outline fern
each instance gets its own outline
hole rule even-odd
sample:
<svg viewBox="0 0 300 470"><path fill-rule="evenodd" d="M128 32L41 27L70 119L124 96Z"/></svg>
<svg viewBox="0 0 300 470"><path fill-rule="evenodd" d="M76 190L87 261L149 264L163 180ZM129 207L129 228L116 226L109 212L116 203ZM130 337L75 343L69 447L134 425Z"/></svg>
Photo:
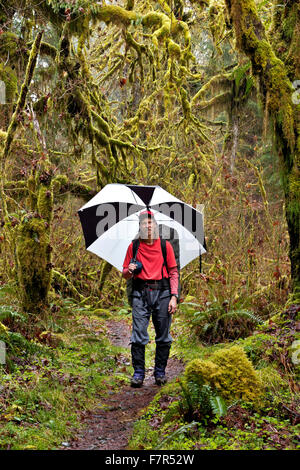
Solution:
<svg viewBox="0 0 300 470"><path fill-rule="evenodd" d="M197 330L197 335L206 341L213 342L219 342L225 338L236 339L239 337L247 335L251 329L253 324L255 325L264 323L262 319L246 308L238 308L227 310L227 308L217 300L215 300L204 310L198 310L193 312L189 312L189 315L192 314L192 324Z"/></svg>
<svg viewBox="0 0 300 470"><path fill-rule="evenodd" d="M183 414L184 418L189 421L198 416L198 420L207 423L207 418L212 417L212 415L219 416L224 416L228 410L225 402L222 397L218 396L210 385L206 384L200 384L192 382L187 382L179 381L182 391L182 401L178 404L181 414Z"/></svg>
<svg viewBox="0 0 300 470"><path fill-rule="evenodd" d="M193 397L190 392L190 390L187 385L185 385L183 381L180 380L179 383L182 391L183 399L183 404L179 403L181 410L182 414L186 413L188 414L192 414L194 409L193 401Z"/></svg>
<svg viewBox="0 0 300 470"><path fill-rule="evenodd" d="M195 421L192 421L194 422L182 426L176 430L171 434L164 439L163 440L155 449L156 450L158 450L162 448L165 444L173 439L179 435L185 434L187 430L197 426L199 424Z"/></svg>
<svg viewBox="0 0 300 470"><path fill-rule="evenodd" d="M25 317L18 312L12 309L12 307L4 305L0 305L0 321L2 321L6 319L18 319L24 321L25 321Z"/></svg>
<svg viewBox="0 0 300 470"><path fill-rule="evenodd" d="M222 397L221 397L217 395L212 395L210 398L210 402L212 410L212 411L216 416L220 416L220 417L225 415L228 409L225 402Z"/></svg>
<svg viewBox="0 0 300 470"><path fill-rule="evenodd" d="M223 318L232 318L245 317L249 319L255 323L263 323L263 320L248 310L244 309L241 309L237 310L233 310L225 313L219 317L219 320Z"/></svg>
<svg viewBox="0 0 300 470"><path fill-rule="evenodd" d="M0 289L0 298L4 298L7 294L11 295L15 295L16 291L16 290L15 286L11 284L6 284L8 285L1 286Z"/></svg>

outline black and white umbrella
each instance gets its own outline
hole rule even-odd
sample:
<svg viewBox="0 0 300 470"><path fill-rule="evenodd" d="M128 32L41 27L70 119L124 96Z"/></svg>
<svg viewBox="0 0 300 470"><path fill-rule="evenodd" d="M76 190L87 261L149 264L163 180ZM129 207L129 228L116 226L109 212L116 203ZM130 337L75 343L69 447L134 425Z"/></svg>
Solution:
<svg viewBox="0 0 300 470"><path fill-rule="evenodd" d="M206 252L204 248L204 229L202 213L169 193L159 186L145 186L121 184L108 184L78 211L83 230L87 250L99 256L122 272L123 262L129 245L136 236L139 230L139 213L149 208L154 214L156 222L164 228L164 232L169 229L174 229L179 239L180 255L180 267L182 268L194 259Z"/></svg>

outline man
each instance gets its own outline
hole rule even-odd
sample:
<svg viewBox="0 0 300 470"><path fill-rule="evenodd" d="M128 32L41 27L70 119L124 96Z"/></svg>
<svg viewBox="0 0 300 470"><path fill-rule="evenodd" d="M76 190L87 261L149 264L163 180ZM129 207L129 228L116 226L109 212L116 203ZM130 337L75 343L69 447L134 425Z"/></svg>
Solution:
<svg viewBox="0 0 300 470"><path fill-rule="evenodd" d="M137 263L132 262L133 254L133 242L129 245L123 265L123 276L127 279L133 277L132 325L131 346L132 363L134 370L134 374L131 380L131 387L141 387L145 376L145 347L149 340L148 327L151 313L156 335L155 337L156 345L154 374L156 385L162 385L166 383L165 371L169 355L172 339L170 334L171 316L176 311L178 294L178 271L174 253L171 243L166 240L166 256L167 268L165 265L158 230L158 226L151 211L147 210L139 214L139 243L136 261L142 262L142 270L136 274Z"/></svg>

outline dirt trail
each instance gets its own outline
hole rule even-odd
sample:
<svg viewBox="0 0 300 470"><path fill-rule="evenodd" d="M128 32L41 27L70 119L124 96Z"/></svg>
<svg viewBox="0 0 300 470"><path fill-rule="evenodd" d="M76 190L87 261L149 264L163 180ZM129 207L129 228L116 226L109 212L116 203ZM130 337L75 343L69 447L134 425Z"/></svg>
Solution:
<svg viewBox="0 0 300 470"><path fill-rule="evenodd" d="M105 399L106 408L100 407L84 414L82 418L84 429L81 434L78 434L75 439L64 445L64 450L125 450L135 422L139 416L139 412L148 405L160 388L154 382L153 371L151 370L146 372L145 380L142 388L138 389L134 389L126 385L117 393L113 393ZM130 328L126 322L109 321L107 325L112 339L112 343L117 346L129 347ZM179 376L185 366L181 361L171 357L168 362L166 373L169 380Z"/></svg>

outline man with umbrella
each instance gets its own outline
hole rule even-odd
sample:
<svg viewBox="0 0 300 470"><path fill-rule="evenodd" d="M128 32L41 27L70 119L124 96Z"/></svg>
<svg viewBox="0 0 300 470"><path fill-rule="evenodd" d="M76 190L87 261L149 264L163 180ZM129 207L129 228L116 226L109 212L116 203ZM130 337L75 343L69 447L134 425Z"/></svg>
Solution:
<svg viewBox="0 0 300 470"><path fill-rule="evenodd" d="M145 347L149 340L149 336L147 331L151 313L156 335L155 337L156 345L154 374L156 385L162 385L166 383L165 371L169 355L172 339L170 334L171 316L176 310L178 295L178 273L176 260L171 243L166 241L166 267L164 260L158 230L158 226L153 213L148 209L139 214L139 240L138 249L135 259L133 259L133 243L129 244L123 265L123 275L126 279L133 278L132 308L132 320L131 351L134 373L131 382L131 387L141 387L145 376Z"/></svg>
<svg viewBox="0 0 300 470"><path fill-rule="evenodd" d="M204 226L202 213L166 191L159 186L145 186L115 183L107 185L78 211L84 235L87 250L104 259L121 272L126 279L133 278L133 307L132 356L134 371L132 386L142 386L145 370L145 346L149 339L147 331L151 313L156 333L156 355L154 372L156 383L161 384L166 383L165 370L172 340L170 333L171 316L176 310L178 290L178 271L195 259L202 256L206 251L204 247ZM167 239L173 239L176 244L176 259L171 243ZM160 239L158 235L160 231L168 234ZM138 231L139 239L134 239ZM139 245L136 253L137 241Z"/></svg>

